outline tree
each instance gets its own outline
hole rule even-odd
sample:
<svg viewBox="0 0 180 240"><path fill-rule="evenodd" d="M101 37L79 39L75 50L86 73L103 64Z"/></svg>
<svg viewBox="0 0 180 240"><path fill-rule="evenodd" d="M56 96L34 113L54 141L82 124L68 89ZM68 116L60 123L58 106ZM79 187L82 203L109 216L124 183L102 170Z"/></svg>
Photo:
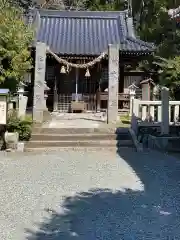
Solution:
<svg viewBox="0 0 180 240"><path fill-rule="evenodd" d="M180 56L175 56L177 57L171 58L167 60L164 59L159 65L161 68L160 79L161 85L165 85L169 87L176 88L178 86L180 86Z"/></svg>
<svg viewBox="0 0 180 240"><path fill-rule="evenodd" d="M87 0L86 5L89 10L104 11L114 11L123 10L124 8L125 2L127 1L123 0Z"/></svg>
<svg viewBox="0 0 180 240"><path fill-rule="evenodd" d="M41 8L43 8L55 10L63 10L65 9L65 5L63 1L64 0L45 0L47 1L43 1L45 2L41 4Z"/></svg>
<svg viewBox="0 0 180 240"><path fill-rule="evenodd" d="M33 0L9 0L9 3L13 6L22 8L25 12L29 12L27 11L32 7L36 6L36 2Z"/></svg>
<svg viewBox="0 0 180 240"><path fill-rule="evenodd" d="M6 80L15 79L17 82L22 80L27 70L31 68L31 59L30 52L28 49L32 41L33 37L33 31L27 26L23 20L23 13L22 9L13 6L6 0L0 0L0 81L1 83Z"/></svg>

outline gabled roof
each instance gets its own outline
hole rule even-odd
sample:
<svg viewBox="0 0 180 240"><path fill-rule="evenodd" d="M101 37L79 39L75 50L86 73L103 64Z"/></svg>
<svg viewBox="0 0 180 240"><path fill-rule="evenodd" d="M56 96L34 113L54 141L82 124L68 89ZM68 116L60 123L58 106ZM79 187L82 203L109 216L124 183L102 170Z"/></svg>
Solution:
<svg viewBox="0 0 180 240"><path fill-rule="evenodd" d="M153 50L152 45L134 38L134 31L132 21L128 22L127 11L111 12L80 11L66 11L44 10L39 10L40 18L39 27L37 31L37 41L45 42L54 52L64 55L99 55L103 52L107 51L109 44L118 44L120 47L120 51L152 52Z"/></svg>

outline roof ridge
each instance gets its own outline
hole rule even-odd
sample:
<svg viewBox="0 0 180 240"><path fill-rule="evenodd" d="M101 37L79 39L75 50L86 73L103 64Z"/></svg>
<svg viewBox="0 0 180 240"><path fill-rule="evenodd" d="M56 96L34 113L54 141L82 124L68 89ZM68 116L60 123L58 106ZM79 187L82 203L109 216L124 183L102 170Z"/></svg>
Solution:
<svg viewBox="0 0 180 240"><path fill-rule="evenodd" d="M66 12L75 13L122 13L127 14L127 11L126 10L114 11L95 11L91 10L93 11L89 10L88 11L84 10L76 11L62 10L47 9L38 9L40 13L41 11L46 12L64 12L68 13Z"/></svg>
<svg viewBox="0 0 180 240"><path fill-rule="evenodd" d="M56 17L63 18L105 18L116 18L123 15L126 15L126 11L74 11L60 10L56 10L40 9L39 12L40 16L43 17L51 17L58 18Z"/></svg>
<svg viewBox="0 0 180 240"><path fill-rule="evenodd" d="M151 48L155 47L153 43L146 42L140 39L131 37L129 36L127 36L126 40L128 40L132 42L142 44L140 45L151 47Z"/></svg>

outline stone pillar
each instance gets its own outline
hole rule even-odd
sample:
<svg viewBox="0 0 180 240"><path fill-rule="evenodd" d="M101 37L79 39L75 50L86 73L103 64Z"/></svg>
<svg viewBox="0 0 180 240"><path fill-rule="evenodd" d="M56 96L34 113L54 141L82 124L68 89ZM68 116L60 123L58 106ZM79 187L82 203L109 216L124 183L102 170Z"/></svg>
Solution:
<svg viewBox="0 0 180 240"><path fill-rule="evenodd" d="M129 89L130 103L130 109L129 116L132 116L133 112L133 101L135 97L136 93L136 89L139 88L135 85L133 84L128 87Z"/></svg>
<svg viewBox="0 0 180 240"><path fill-rule="evenodd" d="M137 136L138 131L138 127L139 111L139 104L140 100L138 99L132 99L132 110L131 123L131 127L134 131Z"/></svg>
<svg viewBox="0 0 180 240"><path fill-rule="evenodd" d="M161 91L161 96L162 106L161 110L162 108L162 115L161 130L161 134L169 134L169 89L165 87L163 87Z"/></svg>
<svg viewBox="0 0 180 240"><path fill-rule="evenodd" d="M151 100L151 90L154 85L154 83L152 79L150 78L148 79L146 79L140 82L140 83L142 87L142 100L149 101Z"/></svg>
<svg viewBox="0 0 180 240"><path fill-rule="evenodd" d="M143 84L142 85L142 100L146 100L150 101L150 87L148 82Z"/></svg>
<svg viewBox="0 0 180 240"><path fill-rule="evenodd" d="M44 43L38 42L36 46L36 51L35 66L35 70L34 89L33 108L33 121L37 122L38 123L42 123L43 121L44 102L44 83L45 79L46 63L46 44Z"/></svg>
<svg viewBox="0 0 180 240"><path fill-rule="evenodd" d="M25 94L25 93L24 89L26 85L22 82L20 82L19 87L17 92L18 94L18 117L21 117L23 119L25 118L27 105L28 97L23 95Z"/></svg>
<svg viewBox="0 0 180 240"><path fill-rule="evenodd" d="M48 92L50 89L47 85L46 80L44 83L44 111L48 111L47 105L46 104L48 96Z"/></svg>
<svg viewBox="0 0 180 240"><path fill-rule="evenodd" d="M23 119L25 118L27 105L28 97L26 96L24 96L24 88L19 88L18 93L19 97L18 95L18 117L21 117Z"/></svg>
<svg viewBox="0 0 180 240"><path fill-rule="evenodd" d="M108 52L109 61L108 72L108 100L107 119L107 123L116 122L118 118L118 92L119 74L119 49L118 45L109 45Z"/></svg>
<svg viewBox="0 0 180 240"><path fill-rule="evenodd" d="M57 112L58 110L58 100L57 87L57 81L55 78L54 89L53 103L53 112Z"/></svg>

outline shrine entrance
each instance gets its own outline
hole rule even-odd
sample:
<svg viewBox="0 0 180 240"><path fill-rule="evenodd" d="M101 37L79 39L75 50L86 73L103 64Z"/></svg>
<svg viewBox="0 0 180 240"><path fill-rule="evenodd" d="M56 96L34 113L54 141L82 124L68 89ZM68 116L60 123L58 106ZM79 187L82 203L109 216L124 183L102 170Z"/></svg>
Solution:
<svg viewBox="0 0 180 240"><path fill-rule="evenodd" d="M59 75L56 75L55 81L50 81L53 85L53 89L48 85L53 95L53 112L57 113L60 112L82 112L87 113L88 111L96 113L100 111L100 91L99 91L101 83L100 73L101 72L98 67L103 58L108 54L108 72L107 93L108 99L107 103L108 105L106 113L107 123L112 122L116 122L118 118L118 96L119 74L119 47L115 45L109 46L108 51L103 53L98 57L86 63L74 63L61 58L50 50L44 43L39 42L36 47L36 59L35 72L33 112L33 121L42 123L44 111L47 111L47 101L47 95L45 91L45 86L48 82L44 83L45 77L45 73L47 74L46 58L49 54L57 60L58 66L54 71L58 71Z"/></svg>
<svg viewBox="0 0 180 240"><path fill-rule="evenodd" d="M52 112L71 113L90 113L100 112L99 104L100 98L99 92L101 80L101 61L105 54L103 54L99 57L91 61L86 59L72 59L65 60L59 57L54 53L50 51L50 55L54 57L56 64L52 65L49 70L49 66L46 66L46 81L48 86L51 90L48 95L47 105L51 105ZM54 80L49 83L48 75L49 71L53 71L54 76ZM107 82L107 88L108 86L108 80Z"/></svg>
<svg viewBox="0 0 180 240"><path fill-rule="evenodd" d="M88 76L84 76L86 75L86 71L85 69L81 69L73 68L67 72L63 73L60 72L63 70L63 66L57 67L61 70L56 75L56 83L55 81L56 86L55 89L54 94L57 95L57 104L56 102L54 108L60 112L95 112L97 109L97 97L98 83L98 79L94 77L96 73L96 69L92 68L89 72Z"/></svg>

